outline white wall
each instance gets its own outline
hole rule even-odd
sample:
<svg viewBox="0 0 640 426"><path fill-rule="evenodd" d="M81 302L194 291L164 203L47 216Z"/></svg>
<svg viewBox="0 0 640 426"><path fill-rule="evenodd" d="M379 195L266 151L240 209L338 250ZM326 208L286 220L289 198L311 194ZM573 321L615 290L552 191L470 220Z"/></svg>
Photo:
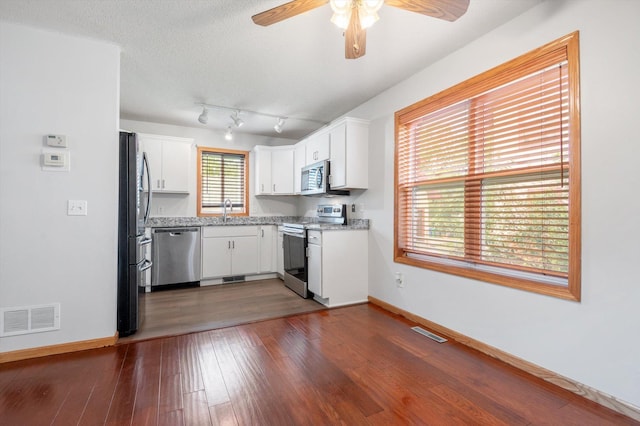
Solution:
<svg viewBox="0 0 640 426"><path fill-rule="evenodd" d="M117 212L117 154L119 99L119 48L113 45L55 34L0 21L0 307L13 307L57 302L61 304L61 327L59 331L0 338L0 352L113 336L116 330ZM69 172L44 172L39 165L44 135L50 133L65 134L70 148L71 167ZM88 216L67 216L67 203L70 199L88 201Z"/></svg>
<svg viewBox="0 0 640 426"><path fill-rule="evenodd" d="M640 180L640 144L637 137L640 62L637 54L639 37L637 20L640 15L640 1L598 0L564 1L549 0L357 108L347 114L373 120L370 130L370 189L361 197L371 222L369 257L370 295L466 335L640 407L640 283L636 267L640 261L640 198L639 194ZM580 30L582 137L582 302L577 303L393 263L393 217L394 112L402 108L569 33ZM396 270L405 274L405 288L396 288L393 277Z"/></svg>
<svg viewBox="0 0 640 426"><path fill-rule="evenodd" d="M272 146L293 144L297 141L280 138L273 138L247 134L236 130L232 141L226 141L224 137L225 131L211 130L203 126L201 128L177 126L157 123L144 122L122 119L120 128L133 132L190 138L194 139L194 144L192 148L189 175L189 185L190 191L188 195L180 194L166 194L154 193L151 215L155 217L169 217L196 216L197 208L197 146L207 146L228 149L251 151L255 145L265 145ZM279 215L296 215L296 197L288 196L270 197L255 197L255 180L253 164L253 153L249 157L250 167L250 188L250 215L256 216ZM197 115L194 115L194 121L197 125Z"/></svg>

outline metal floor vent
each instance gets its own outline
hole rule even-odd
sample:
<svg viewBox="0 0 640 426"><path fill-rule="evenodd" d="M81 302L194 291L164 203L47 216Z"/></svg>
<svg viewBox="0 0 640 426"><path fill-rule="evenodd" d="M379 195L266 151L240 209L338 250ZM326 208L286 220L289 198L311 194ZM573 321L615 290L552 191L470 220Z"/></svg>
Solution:
<svg viewBox="0 0 640 426"><path fill-rule="evenodd" d="M439 343L442 343L447 342L447 339L430 332L421 328L421 327L416 326L411 328L413 330L420 334L425 336Z"/></svg>
<svg viewBox="0 0 640 426"><path fill-rule="evenodd" d="M225 283L240 282L245 281L245 275L239 275L237 276L230 276L224 277L222 278L222 282Z"/></svg>
<svg viewBox="0 0 640 426"><path fill-rule="evenodd" d="M55 304L6 308L0 308L0 337L35 333L56 330L60 330L60 303L53 303Z"/></svg>

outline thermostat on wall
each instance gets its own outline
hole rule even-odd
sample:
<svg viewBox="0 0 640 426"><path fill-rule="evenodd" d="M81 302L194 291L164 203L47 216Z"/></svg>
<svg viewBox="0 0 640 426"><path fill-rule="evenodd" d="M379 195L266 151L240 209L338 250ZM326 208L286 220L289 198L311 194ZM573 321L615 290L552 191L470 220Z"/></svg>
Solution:
<svg viewBox="0 0 640 426"><path fill-rule="evenodd" d="M67 147L66 136L64 135L60 135L48 134L50 135L45 135L45 139L46 145L56 147L65 148Z"/></svg>
<svg viewBox="0 0 640 426"><path fill-rule="evenodd" d="M67 149L43 148L42 153L42 161L41 165L43 171L70 171L70 151Z"/></svg>
<svg viewBox="0 0 640 426"><path fill-rule="evenodd" d="M46 152L44 155L44 166L60 167L64 167L66 163L66 157L63 153L59 153Z"/></svg>

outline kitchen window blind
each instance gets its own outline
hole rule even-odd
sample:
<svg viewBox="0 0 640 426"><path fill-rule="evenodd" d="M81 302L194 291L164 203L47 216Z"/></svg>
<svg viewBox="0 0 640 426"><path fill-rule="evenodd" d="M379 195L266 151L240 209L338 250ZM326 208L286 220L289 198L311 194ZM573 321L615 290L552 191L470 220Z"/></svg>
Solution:
<svg viewBox="0 0 640 426"><path fill-rule="evenodd" d="M217 215L222 214L225 200L231 200L232 208L227 207L227 215L248 215L247 165L248 153L244 151L216 150L209 148L198 148L199 168L198 191L199 198L198 203L200 216L207 215Z"/></svg>
<svg viewBox="0 0 640 426"><path fill-rule="evenodd" d="M580 196L578 82L578 33L574 33L396 113L396 198L395 261L575 300L580 300Z"/></svg>

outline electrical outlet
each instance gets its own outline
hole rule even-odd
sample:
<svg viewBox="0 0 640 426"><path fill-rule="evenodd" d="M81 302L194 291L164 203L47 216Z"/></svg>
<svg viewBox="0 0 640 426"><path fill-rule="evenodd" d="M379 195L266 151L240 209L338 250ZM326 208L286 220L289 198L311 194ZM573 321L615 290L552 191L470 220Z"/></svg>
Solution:
<svg viewBox="0 0 640 426"><path fill-rule="evenodd" d="M399 272L396 272L395 275L395 279L396 285L398 288L402 288L404 287L404 283L403 274Z"/></svg>

